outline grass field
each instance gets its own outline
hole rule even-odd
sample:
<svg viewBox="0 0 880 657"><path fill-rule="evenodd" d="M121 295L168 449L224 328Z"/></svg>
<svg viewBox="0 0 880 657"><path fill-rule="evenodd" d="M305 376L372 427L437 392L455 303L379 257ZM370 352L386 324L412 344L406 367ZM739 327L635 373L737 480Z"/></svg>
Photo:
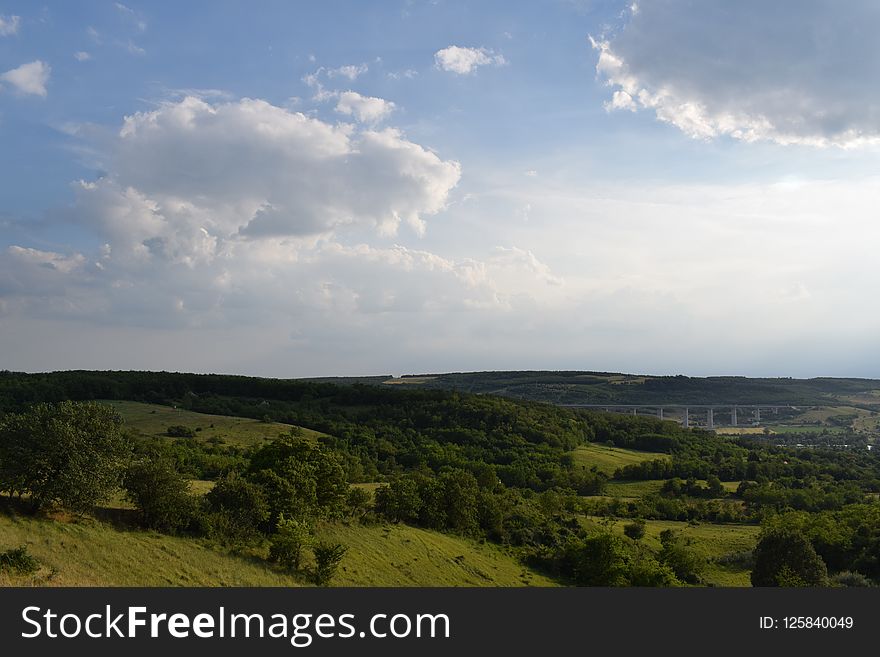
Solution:
<svg viewBox="0 0 880 657"><path fill-rule="evenodd" d="M599 471L612 475L617 469L627 465L655 459L669 459L668 455L660 453L632 450L609 446L597 443L590 443L576 448L572 453L575 465L590 468L595 465Z"/></svg>
<svg viewBox="0 0 880 657"><path fill-rule="evenodd" d="M353 487L359 488L364 490L372 496L373 496L377 488L384 484L376 482L368 482L366 483L359 483L351 484L352 488Z"/></svg>
<svg viewBox="0 0 880 657"><path fill-rule="evenodd" d="M719 427L715 429L715 433L721 435L761 435L764 431L764 427L739 426L735 427L730 427L726 426L724 427Z"/></svg>
<svg viewBox="0 0 880 657"><path fill-rule="evenodd" d="M704 577L707 584L730 587L750 587L750 569L742 566L719 564L713 560L730 554L752 550L755 546L760 528L755 525L729 524L706 524L691 525L685 522L654 520L647 520L644 544L658 551L661 547L659 537L661 532L666 529L677 531L683 538L691 540L691 548L708 559L708 565ZM620 520L612 522L612 530L622 535L627 520ZM585 521L589 527L598 527L601 519L590 518Z"/></svg>
<svg viewBox="0 0 880 657"><path fill-rule="evenodd" d="M350 547L333 584L339 586L554 586L553 581L525 567L497 546L403 525L349 526L335 524L320 528L317 533L320 538L342 543Z"/></svg>
<svg viewBox="0 0 880 657"><path fill-rule="evenodd" d="M0 586L308 586L307 580L282 573L264 562L259 555L233 555L197 539L173 537L152 532L119 530L106 523L91 519L67 521L0 514L0 551L24 545L44 565L34 576L18 576L0 572ZM407 526L360 526L328 525L321 528L320 538L345 543L349 549L333 585L341 586L549 586L552 581L524 567L514 558L495 546Z"/></svg>
<svg viewBox="0 0 880 657"><path fill-rule="evenodd" d="M293 425L278 423L266 423L253 419L205 414L165 406L135 402L114 400L101 402L113 407L124 420L127 427L139 435L160 437L165 436L168 427L174 425L182 425L197 431L196 436L198 440L220 439L229 444L244 446L258 444L266 440L276 438L279 434L289 432ZM304 437L314 438L322 434L303 428Z"/></svg>
<svg viewBox="0 0 880 657"><path fill-rule="evenodd" d="M665 480L649 480L645 481L611 481L606 484L604 496L608 497L627 498L638 498L650 494L659 492Z"/></svg>
<svg viewBox="0 0 880 657"><path fill-rule="evenodd" d="M632 498L638 498L642 496L659 492L665 480L626 481L612 480L607 483L603 497ZM740 484L740 481L730 481L721 483L726 492L735 492ZM705 485L707 481L698 479L698 483Z"/></svg>
<svg viewBox="0 0 880 657"><path fill-rule="evenodd" d="M29 552L45 566L34 576L11 576L0 572L0 585L84 586L296 586L294 578L277 572L258 559L231 555L216 551L196 540L138 531L119 531L107 524L94 520L66 522L0 514L0 551L26 544Z"/></svg>

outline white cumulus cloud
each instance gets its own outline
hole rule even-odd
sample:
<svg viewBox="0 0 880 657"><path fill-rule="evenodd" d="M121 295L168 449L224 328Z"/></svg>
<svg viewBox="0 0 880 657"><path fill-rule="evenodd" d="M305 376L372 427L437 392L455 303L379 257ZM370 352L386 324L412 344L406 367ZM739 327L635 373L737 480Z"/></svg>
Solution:
<svg viewBox="0 0 880 657"><path fill-rule="evenodd" d="M353 91L345 91L338 94L338 101L335 108L338 113L352 116L362 123L375 123L387 117L395 108L394 103L380 98L365 96Z"/></svg>
<svg viewBox="0 0 880 657"><path fill-rule="evenodd" d="M880 22L876 3L866 0L848 2L845 11L833 3L809 1L792 5L751 0L734 3L718 0L707 0L696 3L685 0L668 0L634 5L623 27L616 32L590 39L598 55L597 73L615 91L605 106L608 111L646 109L691 137L706 139L726 136L745 141L769 140L782 144L850 147L880 141L880 91L875 84L880 47L876 35Z"/></svg>
<svg viewBox="0 0 880 657"><path fill-rule="evenodd" d="M155 110L127 117L114 146L113 174L97 183L100 190L114 190L115 195L137 192L137 205L156 207L149 213L172 226L200 226L216 237L277 235L300 236L324 234L344 226L372 227L392 235L402 222L423 231L423 218L443 209L449 192L457 183L461 172L458 162L443 160L393 129L356 129L349 125L334 125L254 99L215 104L190 97Z"/></svg>
<svg viewBox="0 0 880 657"><path fill-rule="evenodd" d="M0 80L11 85L20 93L45 97L47 93L46 85L49 79L51 71L51 67L43 61L37 60L32 62L24 64L14 69L7 71L0 76Z"/></svg>
<svg viewBox="0 0 880 657"><path fill-rule="evenodd" d="M329 78L340 77L344 77L352 81L368 71L368 65L364 63L359 65L344 65L334 69L330 69L326 71Z"/></svg>
<svg viewBox="0 0 880 657"><path fill-rule="evenodd" d="M434 56L435 64L439 69L461 75L466 75L472 73L479 67L488 65L499 66L503 65L507 62L501 54L496 54L491 50L484 48L461 47L453 45L436 52Z"/></svg>

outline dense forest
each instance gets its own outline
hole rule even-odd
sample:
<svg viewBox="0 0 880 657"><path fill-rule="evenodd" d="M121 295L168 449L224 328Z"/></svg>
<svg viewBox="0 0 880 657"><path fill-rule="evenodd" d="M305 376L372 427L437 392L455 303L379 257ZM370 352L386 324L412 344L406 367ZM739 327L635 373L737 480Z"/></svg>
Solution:
<svg viewBox="0 0 880 657"><path fill-rule="evenodd" d="M673 530L661 533L659 550L641 541L646 521L657 520L761 525L761 539L753 553L741 557L753 564L752 580L757 586L880 582L880 527L876 495L880 490L880 459L867 449L794 449L749 436L725 437L653 418L588 412L533 402L440 389L154 372L76 372L25 374L3 372L0 377L0 491L27 502L32 513L57 506L85 513L119 486L135 505L140 524L160 531L205 537L233 546L268 545L267 558L296 570L312 527L320 520L402 523L493 542L513 550L522 561L570 584L670 586L702 583L703 560ZM133 439L107 408L93 400L131 400L293 425L287 434L253 448L198 440L188 427L168 427L167 438ZM574 456L580 446L598 444L659 455L608 472L579 462ZM658 487L632 499L604 494L610 482L658 482ZM319 551L328 561L316 581L328 582L346 547L321 544ZM212 480L214 488L200 500L187 493L186 479ZM623 537L602 526L602 519L627 519ZM373 498L352 484L379 483ZM305 439L296 426L319 432L317 440ZM738 482L732 491L721 482Z"/></svg>

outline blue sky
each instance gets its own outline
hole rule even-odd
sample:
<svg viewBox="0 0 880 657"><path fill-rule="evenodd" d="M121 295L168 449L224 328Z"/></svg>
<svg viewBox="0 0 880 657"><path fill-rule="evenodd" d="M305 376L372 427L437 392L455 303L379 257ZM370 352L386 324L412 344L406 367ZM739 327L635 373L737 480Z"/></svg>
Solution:
<svg viewBox="0 0 880 657"><path fill-rule="evenodd" d="M844 12L826 2L577 2L126 2L38 3L0 0L0 368L32 371L75 368L160 369L296 376L494 369L594 369L654 373L880 376L879 313L871 303L876 287L877 144L880 139L880 91L876 90L880 12L872 2L852 2Z"/></svg>

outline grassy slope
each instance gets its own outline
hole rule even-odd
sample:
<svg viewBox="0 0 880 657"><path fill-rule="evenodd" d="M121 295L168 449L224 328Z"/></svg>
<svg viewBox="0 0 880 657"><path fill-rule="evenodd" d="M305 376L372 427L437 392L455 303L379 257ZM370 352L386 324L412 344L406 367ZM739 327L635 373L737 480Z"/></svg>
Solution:
<svg viewBox="0 0 880 657"><path fill-rule="evenodd" d="M596 443L589 443L575 449L573 453L575 466L585 466L589 468L594 465L601 471L611 475L619 468L628 465L654 459L669 459L668 455L660 453L625 449Z"/></svg>
<svg viewBox="0 0 880 657"><path fill-rule="evenodd" d="M114 401L101 402L113 407L124 420L128 428L141 435L164 437L169 426L182 425L193 429L202 428L195 436L202 441L217 437L229 444L245 446L261 443L265 440L277 438L279 434L289 432L293 425L277 423L264 423L253 419L205 414L165 406L128 401ZM321 433L302 428L303 434L307 437L318 437Z"/></svg>
<svg viewBox="0 0 880 657"><path fill-rule="evenodd" d="M35 576L13 576L0 572L0 585L97 586L299 586L308 582L278 572L257 557L231 555L194 539L171 537L151 532L118 530L107 524L92 520L69 522L0 514L0 551L27 544L29 551L45 565ZM354 526L330 525L322 528L321 537L344 543L350 547L334 585L346 586L493 586L552 585L551 581L523 567L513 558L494 546L406 526Z"/></svg>
<svg viewBox="0 0 880 657"><path fill-rule="evenodd" d="M292 578L273 571L269 566L257 560L225 554L213 550L193 539L171 537L151 532L119 531L106 524L92 520L69 522L23 517L11 517L2 513L0 517L0 550L27 544L30 553L45 565L35 577L11 577L0 572L0 585L105 586L290 586L296 584Z"/></svg>
<svg viewBox="0 0 880 657"><path fill-rule="evenodd" d="M520 564L497 546L403 525L347 526L337 524L321 528L318 533L319 538L345 544L349 549L334 584L344 586L553 586L553 582Z"/></svg>

